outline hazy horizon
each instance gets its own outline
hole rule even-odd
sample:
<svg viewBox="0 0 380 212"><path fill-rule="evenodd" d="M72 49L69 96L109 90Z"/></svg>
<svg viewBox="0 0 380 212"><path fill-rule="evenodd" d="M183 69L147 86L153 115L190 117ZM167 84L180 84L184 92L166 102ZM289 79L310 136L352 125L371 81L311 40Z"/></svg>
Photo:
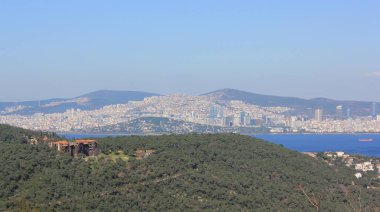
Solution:
<svg viewBox="0 0 380 212"><path fill-rule="evenodd" d="M52 97L36 99L23 99L19 100L1 101L0 99L0 102L9 102L9 103L13 102L17 103L18 102L35 101L39 101L53 99L70 99L79 97L83 95L89 94L93 92L104 91L125 91L138 92L142 92L160 95L164 95L181 94L189 95L198 96L217 91L224 90L236 90L246 92L263 95L272 96L276 96L294 98L306 99L307 100L314 99L323 98L340 101L354 101L373 102L380 103L380 101L373 100L369 100L343 99L339 99L327 98L322 96L318 96L310 98L306 98L297 96L287 95L280 95L264 93L257 93L253 91L242 90L233 88L219 88L221 89L216 89L209 91L197 94L194 94L183 92L159 93L150 91L136 90L120 90L114 89L116 90L108 89L100 89L83 93L72 96L68 96Z"/></svg>
<svg viewBox="0 0 380 212"><path fill-rule="evenodd" d="M380 97L377 93L380 89L380 24L379 1L357 1L349 0L308 2L300 1L285 2L281 1L264 2L242 1L193 1L189 2L167 1L158 2L148 1L129 2L121 1L9 1L0 1L0 18L7 21L0 22L0 101L19 101L58 98L70 98L97 90L133 90L163 94L182 93L197 95L225 88L229 88L269 95L298 97L307 99L320 97L343 100L360 100L380 102Z"/></svg>

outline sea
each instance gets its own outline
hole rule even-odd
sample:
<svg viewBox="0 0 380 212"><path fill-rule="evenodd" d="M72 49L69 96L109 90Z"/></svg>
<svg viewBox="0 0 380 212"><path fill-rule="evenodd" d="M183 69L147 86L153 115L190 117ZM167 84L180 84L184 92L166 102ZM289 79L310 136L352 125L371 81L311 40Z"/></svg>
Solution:
<svg viewBox="0 0 380 212"><path fill-rule="evenodd" d="M287 148L301 152L315 152L342 151L351 154L358 154L367 156L380 158L380 134L256 134L251 136L265 140L272 143L279 144ZM64 136L68 139L92 138L96 138L112 136L119 136L121 135L98 134L61 134L59 135ZM361 141L359 140L372 140L365 142Z"/></svg>
<svg viewBox="0 0 380 212"><path fill-rule="evenodd" d="M301 152L330 152L342 151L351 154L358 154L367 156L380 158L380 134L259 134L253 136L276 144L280 144L287 148ZM368 140L366 141L360 141L362 140Z"/></svg>

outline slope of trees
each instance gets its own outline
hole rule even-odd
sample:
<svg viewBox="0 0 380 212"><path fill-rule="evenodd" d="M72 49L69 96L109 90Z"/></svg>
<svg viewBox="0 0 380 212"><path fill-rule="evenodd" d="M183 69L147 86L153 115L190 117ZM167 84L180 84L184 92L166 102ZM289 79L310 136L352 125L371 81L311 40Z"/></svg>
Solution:
<svg viewBox="0 0 380 212"><path fill-rule="evenodd" d="M26 129L11 126L3 124L0 124L0 142L4 142L9 143L9 142L16 143L27 143L29 138L33 137L37 138L41 138L45 136L49 137L50 138L55 138L59 137L54 133L51 133L39 131L26 130Z"/></svg>
<svg viewBox="0 0 380 212"><path fill-rule="evenodd" d="M324 163L296 152L288 150L279 146L245 136L231 134L201 135L136 136L107 138L99 139L98 143L105 155L120 152L129 156L128 161L116 159L111 160L106 157L92 158L73 158L50 149L45 145L34 145L11 143L0 143L0 162L2 166L0 173L0 211L9 210L31 209L45 211L85 211L170 210L181 211L186 210L261 211L313 211L318 210L314 203L323 211L341 211L361 209L373 210L379 206L379 191L369 190L359 184L351 185L355 180L351 170L343 168L330 168ZM155 150L154 154L142 160L137 160L134 156L136 150Z"/></svg>

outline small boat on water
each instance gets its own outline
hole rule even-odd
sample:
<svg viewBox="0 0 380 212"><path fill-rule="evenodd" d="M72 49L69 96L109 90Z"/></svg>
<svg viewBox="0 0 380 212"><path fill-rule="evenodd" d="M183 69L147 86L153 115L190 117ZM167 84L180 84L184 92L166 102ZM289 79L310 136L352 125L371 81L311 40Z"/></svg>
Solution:
<svg viewBox="0 0 380 212"><path fill-rule="evenodd" d="M361 142L371 142L374 140L371 138L363 138L358 140Z"/></svg>

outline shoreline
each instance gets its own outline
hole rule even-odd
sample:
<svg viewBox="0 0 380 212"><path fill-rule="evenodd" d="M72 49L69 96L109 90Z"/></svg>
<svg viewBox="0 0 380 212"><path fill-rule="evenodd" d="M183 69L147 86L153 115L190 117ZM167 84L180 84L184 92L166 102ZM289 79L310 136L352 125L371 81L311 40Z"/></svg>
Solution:
<svg viewBox="0 0 380 212"><path fill-rule="evenodd" d="M380 135L380 132L369 132L341 133L336 132L328 133L272 133L268 132L270 133L248 133L250 134L244 133L239 133L237 134L253 136L254 135ZM177 134L177 133L156 133L138 134L134 134L114 133L90 133L70 132L56 132L56 134L61 135L94 135L115 136L139 136L160 135L168 135ZM222 133L196 133L190 132L192 133L178 133L179 134L177 135L186 134L224 134ZM232 132L226 132L227 134Z"/></svg>
<svg viewBox="0 0 380 212"><path fill-rule="evenodd" d="M329 133L256 133L251 135L380 135L380 132L352 132L342 133L336 132L333 132Z"/></svg>

